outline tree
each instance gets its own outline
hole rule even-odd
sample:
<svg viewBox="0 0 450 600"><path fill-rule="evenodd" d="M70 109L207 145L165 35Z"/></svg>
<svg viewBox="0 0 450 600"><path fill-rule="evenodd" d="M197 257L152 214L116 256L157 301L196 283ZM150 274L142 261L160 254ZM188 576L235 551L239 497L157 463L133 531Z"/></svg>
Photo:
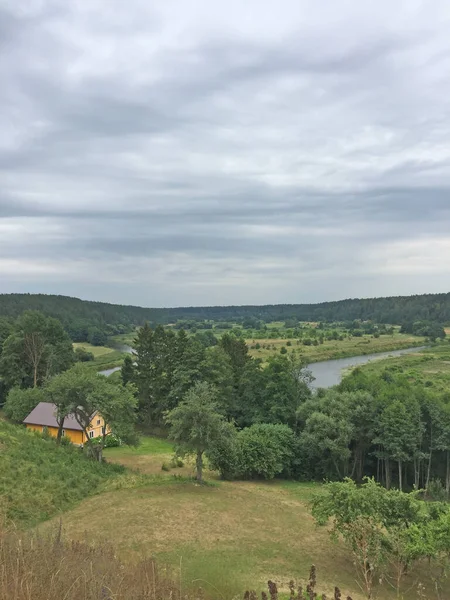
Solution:
<svg viewBox="0 0 450 600"><path fill-rule="evenodd" d="M420 447L423 431L423 425L420 419L420 410L416 402L412 400L407 404L399 400L395 400L384 409L381 415L379 423L379 432L377 438L373 441L380 444L386 453L386 457L391 458L398 462L398 475L399 489L403 490L403 464L414 459L416 453Z"/></svg>
<svg viewBox="0 0 450 600"><path fill-rule="evenodd" d="M89 362L94 360L94 354L91 352L85 350L85 348L79 347L77 347L74 352L75 356L75 360L78 362Z"/></svg>
<svg viewBox="0 0 450 600"><path fill-rule="evenodd" d="M240 464L239 469L239 475L247 479L259 478L272 479L283 471L289 469L293 454L294 434L288 426L280 424L266 424L255 424L248 428L241 430L238 435Z"/></svg>
<svg viewBox="0 0 450 600"><path fill-rule="evenodd" d="M313 497L312 512L317 524L324 526L332 519L331 536L335 539L342 538L351 551L359 580L368 598L372 598L375 582L383 574L390 550L396 552L392 545L393 540L419 520L421 511L421 504L416 494L406 494L396 490L387 490L373 480L367 478L362 486L358 486L350 479L325 485L325 491Z"/></svg>
<svg viewBox="0 0 450 600"><path fill-rule="evenodd" d="M41 388L33 388L23 389L16 387L9 391L4 407L5 415L10 419L16 422L21 423L32 410L41 402L45 401L45 394Z"/></svg>
<svg viewBox="0 0 450 600"><path fill-rule="evenodd" d="M8 388L19 386L24 388L41 386L53 375L61 372L70 367L74 361L74 355L71 341L58 320L48 317L37 311L25 311L14 324L12 332L4 342L0 363L0 371Z"/></svg>
<svg viewBox="0 0 450 600"><path fill-rule="evenodd" d="M88 342L94 346L105 346L107 342L107 336L105 332L98 327L93 327L88 330Z"/></svg>
<svg viewBox="0 0 450 600"><path fill-rule="evenodd" d="M136 438L134 430L136 402L133 389L130 385L124 386L118 385L107 378L87 369L82 364L77 364L71 369L53 379L48 386L47 390L50 398L57 405L57 418L60 430L62 431L64 419L68 414L73 414L84 432L90 455L101 461L103 450L109 430L126 443L136 443ZM106 422L100 439L95 445L89 434L89 428L93 415L98 411Z"/></svg>
<svg viewBox="0 0 450 600"><path fill-rule="evenodd" d="M199 482L203 482L203 455L217 443L223 433L224 417L218 412L217 391L215 387L205 382L197 382L186 394L180 404L169 412L165 418L165 422L171 427L170 436L177 445L177 452L182 455L195 454L196 458L196 467L197 473L196 477Z"/></svg>
<svg viewBox="0 0 450 600"><path fill-rule="evenodd" d="M121 370L121 376L122 382L124 386L134 381L135 371L132 357L128 354L124 357L124 361Z"/></svg>

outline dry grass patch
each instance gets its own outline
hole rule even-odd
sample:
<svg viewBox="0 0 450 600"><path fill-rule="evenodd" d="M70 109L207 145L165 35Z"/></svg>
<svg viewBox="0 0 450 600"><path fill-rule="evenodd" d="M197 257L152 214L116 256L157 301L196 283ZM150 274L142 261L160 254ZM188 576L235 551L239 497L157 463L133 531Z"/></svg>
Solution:
<svg viewBox="0 0 450 600"><path fill-rule="evenodd" d="M213 487L168 481L163 485L106 493L89 499L65 515L63 524L65 532L71 539L97 541L114 544L125 558L148 556L154 556L162 562L177 566L181 560L183 576L187 583L199 578L233 595L249 587L260 588L269 577L285 586L289 579L305 577L311 563L315 563L321 574L321 583L324 590L330 592L337 582L358 598L355 588L352 565L347 555L331 544L325 530L317 530L309 513L307 502L312 487L304 486L302 493L293 494L290 489L281 485L244 482L224 482Z"/></svg>

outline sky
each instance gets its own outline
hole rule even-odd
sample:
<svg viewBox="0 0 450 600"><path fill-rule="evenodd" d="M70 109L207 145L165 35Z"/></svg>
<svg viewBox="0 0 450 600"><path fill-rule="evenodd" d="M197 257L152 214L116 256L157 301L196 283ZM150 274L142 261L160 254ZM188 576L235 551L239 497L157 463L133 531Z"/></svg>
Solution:
<svg viewBox="0 0 450 600"><path fill-rule="evenodd" d="M21 292L55 293L108 302L153 306L300 303L364 297L450 291L450 3L446 0L339 0L226 0L177 0L112 2L105 0L0 0L0 293Z"/></svg>

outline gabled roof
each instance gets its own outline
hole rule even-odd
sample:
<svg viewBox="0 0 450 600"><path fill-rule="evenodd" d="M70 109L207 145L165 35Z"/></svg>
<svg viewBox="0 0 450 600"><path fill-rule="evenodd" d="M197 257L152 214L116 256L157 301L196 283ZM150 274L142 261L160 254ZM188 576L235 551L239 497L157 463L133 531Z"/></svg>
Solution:
<svg viewBox="0 0 450 600"><path fill-rule="evenodd" d="M23 421L25 424L42 425L40 426L54 427L58 428L58 424L56 419L57 407L52 403L44 402L40 402ZM66 429L82 431L82 428L76 420L74 414L69 414L64 421L64 429Z"/></svg>

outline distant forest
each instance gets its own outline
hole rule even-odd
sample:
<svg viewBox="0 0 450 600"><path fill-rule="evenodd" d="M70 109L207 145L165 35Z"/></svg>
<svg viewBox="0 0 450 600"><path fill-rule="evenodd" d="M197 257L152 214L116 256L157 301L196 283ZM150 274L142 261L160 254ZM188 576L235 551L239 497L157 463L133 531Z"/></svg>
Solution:
<svg viewBox="0 0 450 600"><path fill-rule="evenodd" d="M26 310L37 310L47 315L59 319L73 340L80 341L87 339L87 332L94 328L108 335L126 332L136 326L142 325L147 321L154 325L173 323L182 320L229 322L239 323L248 318L254 318L267 322L294 319L301 321L341 322L357 320L371 320L378 323L395 324L412 323L416 321L426 321L450 325L450 293L365 299L352 299L314 304L290 304L251 306L182 307L176 308L151 308L87 301L65 296L37 294L0 294L0 316L16 318Z"/></svg>

